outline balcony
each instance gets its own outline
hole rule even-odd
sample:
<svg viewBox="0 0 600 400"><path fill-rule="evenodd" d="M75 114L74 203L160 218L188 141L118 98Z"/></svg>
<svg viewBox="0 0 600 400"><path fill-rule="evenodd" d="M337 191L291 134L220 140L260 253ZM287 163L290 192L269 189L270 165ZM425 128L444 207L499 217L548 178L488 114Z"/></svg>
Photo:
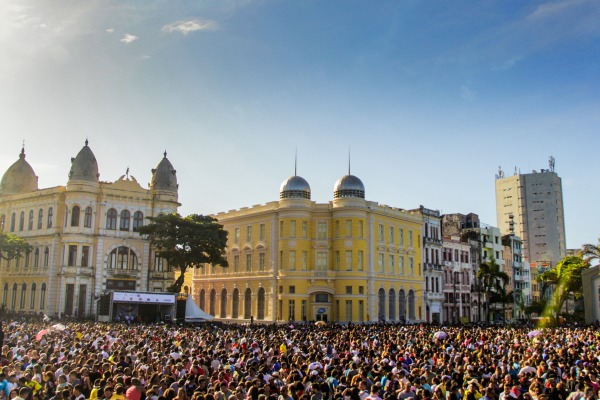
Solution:
<svg viewBox="0 0 600 400"><path fill-rule="evenodd" d="M442 271L442 266L438 264L430 263L426 263L428 262L424 263L425 271Z"/></svg>
<svg viewBox="0 0 600 400"><path fill-rule="evenodd" d="M424 244L440 245L441 247L442 243L442 240L440 239L433 238L429 237L425 237L423 238Z"/></svg>
<svg viewBox="0 0 600 400"><path fill-rule="evenodd" d="M160 272L152 271L150 274L150 279L153 280L171 280L173 279L175 275L173 271L171 272Z"/></svg>
<svg viewBox="0 0 600 400"><path fill-rule="evenodd" d="M138 270L120 269L106 269L108 277L115 278L123 278L138 279L140 276L140 271Z"/></svg>
<svg viewBox="0 0 600 400"><path fill-rule="evenodd" d="M94 272L93 267L71 266L63 266L59 267L59 275L78 276L86 276L90 277L93 276Z"/></svg>
<svg viewBox="0 0 600 400"><path fill-rule="evenodd" d="M426 292L425 291L424 296L425 301L442 301L444 297L444 293Z"/></svg>

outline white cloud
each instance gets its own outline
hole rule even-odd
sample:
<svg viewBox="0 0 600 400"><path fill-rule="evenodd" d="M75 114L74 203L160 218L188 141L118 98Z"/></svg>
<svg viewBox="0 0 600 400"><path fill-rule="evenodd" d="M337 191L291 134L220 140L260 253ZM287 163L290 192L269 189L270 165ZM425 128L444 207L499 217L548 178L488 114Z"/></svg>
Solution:
<svg viewBox="0 0 600 400"><path fill-rule="evenodd" d="M173 22L162 27L162 31L168 33L179 32L185 35L192 32L204 30L212 31L217 29L218 25L216 21L209 20L191 19L186 20L181 20Z"/></svg>
<svg viewBox="0 0 600 400"><path fill-rule="evenodd" d="M128 44L129 44L139 39L138 36L133 35L128 33L126 33L120 41L123 43Z"/></svg>
<svg viewBox="0 0 600 400"><path fill-rule="evenodd" d="M107 33L112 33L114 32L114 28L109 28L107 29L106 30Z"/></svg>

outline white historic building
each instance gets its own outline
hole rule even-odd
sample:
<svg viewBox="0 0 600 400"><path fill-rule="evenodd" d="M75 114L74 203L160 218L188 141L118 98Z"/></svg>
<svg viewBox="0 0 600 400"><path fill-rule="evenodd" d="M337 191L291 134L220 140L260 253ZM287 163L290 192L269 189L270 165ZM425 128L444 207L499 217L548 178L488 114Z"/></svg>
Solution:
<svg viewBox="0 0 600 400"><path fill-rule="evenodd" d="M32 167L25 159L24 148L15 163L8 168L0 183L0 230L23 237L33 248L33 252L19 259L8 261L0 259L0 305L10 311L85 316L96 314L99 299L102 294L113 290L164 291L174 278L174 274L162 259L155 257L148 242L137 233L137 228L146 223L146 218L163 213L176 212L179 205L176 172L165 154L152 173L149 189L142 187L135 178L127 173L113 182L100 182L96 158L87 141L72 162L67 185L38 189L38 180Z"/></svg>

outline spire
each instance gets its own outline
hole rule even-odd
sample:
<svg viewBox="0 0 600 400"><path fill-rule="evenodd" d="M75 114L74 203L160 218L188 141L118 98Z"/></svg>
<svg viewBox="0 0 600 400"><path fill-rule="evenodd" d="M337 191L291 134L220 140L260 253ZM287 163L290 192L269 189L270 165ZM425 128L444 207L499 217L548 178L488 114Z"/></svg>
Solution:
<svg viewBox="0 0 600 400"><path fill-rule="evenodd" d="M85 145L87 147L89 142L87 137L86 136Z"/></svg>
<svg viewBox="0 0 600 400"><path fill-rule="evenodd" d="M294 176L297 176L297 149L296 147L295 154L295 159L294 172Z"/></svg>
<svg viewBox="0 0 600 400"><path fill-rule="evenodd" d="M21 152L19 156L20 159L24 159L25 157L25 140L23 140L22 148Z"/></svg>
<svg viewBox="0 0 600 400"><path fill-rule="evenodd" d="M167 158L167 152L165 148L164 154L164 158Z"/></svg>
<svg viewBox="0 0 600 400"><path fill-rule="evenodd" d="M351 154L350 149L349 147L348 154L348 175L351 175Z"/></svg>

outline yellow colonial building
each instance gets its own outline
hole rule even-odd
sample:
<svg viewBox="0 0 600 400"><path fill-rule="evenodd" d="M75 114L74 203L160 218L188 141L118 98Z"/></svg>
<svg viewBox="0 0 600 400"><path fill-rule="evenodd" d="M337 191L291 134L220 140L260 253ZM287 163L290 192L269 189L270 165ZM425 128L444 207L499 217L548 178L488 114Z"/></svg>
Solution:
<svg viewBox="0 0 600 400"><path fill-rule="evenodd" d="M365 190L360 178L348 174L335 183L333 201L323 204L312 202L309 182L295 174L281 184L279 201L220 213L215 216L229 233L227 253L229 268L207 266L189 272L192 276L192 294L199 307L219 319L246 321L307 321L318 320L338 322L396 321L415 322L425 320L421 255L421 241L422 217L419 213L391 207L365 200Z"/></svg>
<svg viewBox="0 0 600 400"><path fill-rule="evenodd" d="M149 188L144 188L128 173L113 182L100 182L96 157L87 142L73 159L66 186L38 189L38 179L32 167L25 159L24 148L17 160L4 174L0 183L0 230L22 237L33 247L33 251L21 259L8 261L0 259L0 305L11 311L84 316L96 315L100 296L104 293L116 290L147 291L163 291L174 281L174 274L162 259L156 257L148 242L137 233L137 228L145 223L145 218L162 213L176 212L179 205L176 172L165 154L152 173Z"/></svg>

